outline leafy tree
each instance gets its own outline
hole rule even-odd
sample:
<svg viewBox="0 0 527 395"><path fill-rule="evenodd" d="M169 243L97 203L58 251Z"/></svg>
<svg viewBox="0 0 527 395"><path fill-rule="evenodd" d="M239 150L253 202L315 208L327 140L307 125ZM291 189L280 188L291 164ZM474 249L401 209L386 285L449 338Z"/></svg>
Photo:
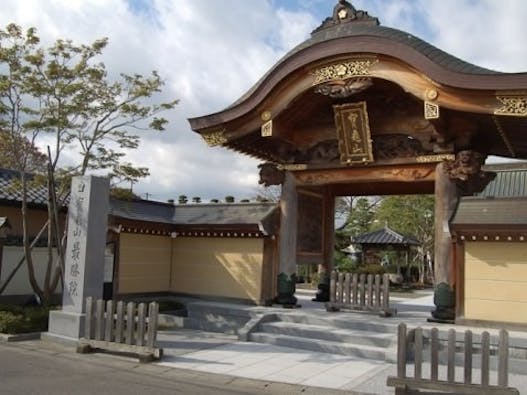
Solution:
<svg viewBox="0 0 527 395"><path fill-rule="evenodd" d="M192 198L192 202L196 204L202 203L201 202L201 197L197 196L196 196Z"/></svg>
<svg viewBox="0 0 527 395"><path fill-rule="evenodd" d="M365 233L369 231L374 217L374 209L378 202L378 198L370 198L362 197L355 199L349 197L345 202L340 205L335 205L338 209L347 211L345 224L336 230L335 239L335 246L338 251L350 245L350 238Z"/></svg>
<svg viewBox="0 0 527 395"><path fill-rule="evenodd" d="M30 150L16 158L14 167L21 172L23 237L25 257L28 267L30 283L35 291L45 302L55 287L50 283L51 253L44 288L36 282L27 227L27 173L36 171L31 154L38 138L45 134L53 138L54 146L48 149L48 187L50 194L48 209L48 242L54 236L63 268L63 257L61 247L64 239L58 235L57 206L55 189L58 181L63 177L67 184L71 175L83 175L89 172L105 170L115 180L133 183L149 174L146 168L134 166L124 160L125 150L138 148L140 137L136 132L163 131L168 121L158 115L162 112L173 109L177 102L155 103L153 96L161 91L164 82L155 71L149 76L121 74L118 80L110 80L104 64L96 60L109 42L106 38L97 40L88 45L76 45L72 41L59 39L48 48L38 47L39 39L33 27L24 32L21 27L11 23L5 30L0 30L0 128L13 136L9 141L26 141ZM74 149L80 154L78 164L60 170L61 153L67 148Z"/></svg>
<svg viewBox="0 0 527 395"><path fill-rule="evenodd" d="M25 162L26 171L35 174L41 172L46 168L47 158L27 137L18 133L12 133L4 130L0 130L0 167L9 169L20 170L20 164ZM24 161L21 157L26 157Z"/></svg>
<svg viewBox="0 0 527 395"><path fill-rule="evenodd" d="M110 196L116 199L121 200L130 200L128 201L136 200L140 200L139 196L133 193L133 191L127 188L116 187L112 187L110 190Z"/></svg>
<svg viewBox="0 0 527 395"><path fill-rule="evenodd" d="M226 203L234 203L235 201L235 197L233 196L228 195L230 196L226 196L224 199Z"/></svg>
<svg viewBox="0 0 527 395"><path fill-rule="evenodd" d="M186 204L188 201L188 199L186 195L179 195L178 199L178 203L181 204Z"/></svg>
<svg viewBox="0 0 527 395"><path fill-rule="evenodd" d="M415 258L418 263L420 282L424 282L426 256L430 256L434 248L434 197L427 195L411 195L407 196L393 196L385 197L380 203L375 214L376 224L386 224L392 229L402 234L414 236L422 243Z"/></svg>
<svg viewBox="0 0 527 395"><path fill-rule="evenodd" d="M276 202L280 201L281 193L281 185L275 185L267 186L259 185L256 189L256 195L254 198L255 201L260 202Z"/></svg>

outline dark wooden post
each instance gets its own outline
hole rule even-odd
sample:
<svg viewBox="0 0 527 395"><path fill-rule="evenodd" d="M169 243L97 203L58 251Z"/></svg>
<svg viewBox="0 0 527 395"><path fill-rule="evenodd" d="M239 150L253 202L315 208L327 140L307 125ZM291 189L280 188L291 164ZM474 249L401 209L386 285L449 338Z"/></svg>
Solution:
<svg viewBox="0 0 527 395"><path fill-rule="evenodd" d="M435 319L442 320L453 320L455 317L455 295L453 289L453 278L451 270L452 250L452 239L450 231L450 222L459 202L461 194L455 182L450 177L445 167L447 163L440 163L436 169L435 194L435 243L434 266L435 286L434 302L436 309L432 314Z"/></svg>
<svg viewBox="0 0 527 395"><path fill-rule="evenodd" d="M435 252L434 257L435 273L435 285L434 302L436 309L432 312L433 320L444 321L453 321L455 317L455 277L454 256L450 224L462 196L467 196L482 191L489 182L495 177L494 173L485 172L480 169L485 160L481 154L471 151L459 151L454 161L446 161L438 165L436 169L435 192L436 203L435 210Z"/></svg>
<svg viewBox="0 0 527 395"><path fill-rule="evenodd" d="M330 282L330 275L333 269L334 239L335 227L334 229L335 207L335 197L326 191L324 195L324 203L323 232L323 262L319 266L319 279L318 290L313 301L326 302L330 300L329 290Z"/></svg>
<svg viewBox="0 0 527 395"><path fill-rule="evenodd" d="M292 306L296 305L297 300L294 295L296 288L296 260L297 238L298 210L298 196L296 182L292 173L286 171L283 184L280 205L281 214L280 225L279 256L278 293L276 302L285 306Z"/></svg>

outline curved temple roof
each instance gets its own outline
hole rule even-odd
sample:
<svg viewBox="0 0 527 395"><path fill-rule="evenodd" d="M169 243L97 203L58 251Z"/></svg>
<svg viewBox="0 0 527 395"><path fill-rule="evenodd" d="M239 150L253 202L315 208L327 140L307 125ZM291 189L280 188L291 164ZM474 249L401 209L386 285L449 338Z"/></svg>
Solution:
<svg viewBox="0 0 527 395"><path fill-rule="evenodd" d="M313 72L318 68L352 59L374 57L369 76L375 79L383 79L394 83L423 101L427 99L425 86L429 86L436 94L438 105L444 108L478 114L514 116L504 122L517 134L527 126L527 73L505 73L486 69L461 60L408 33L392 28L380 26L377 18L370 17L366 12L356 10L346 1L339 1L331 18L326 19L320 27L314 30L310 38L289 52L278 62L245 94L230 106L222 111L205 116L188 119L193 130L204 135L221 127L233 133L244 130L236 138L248 133L249 129L258 130L261 123L260 115L265 108L275 117L304 92L313 86ZM512 157L527 157L527 144L523 140L518 153L512 150L516 142L514 138L505 142ZM508 131L498 130L502 137ZM278 95L283 101L278 105ZM410 73L412 80L405 80ZM220 145L230 145L220 141ZM289 90L289 95L283 94Z"/></svg>

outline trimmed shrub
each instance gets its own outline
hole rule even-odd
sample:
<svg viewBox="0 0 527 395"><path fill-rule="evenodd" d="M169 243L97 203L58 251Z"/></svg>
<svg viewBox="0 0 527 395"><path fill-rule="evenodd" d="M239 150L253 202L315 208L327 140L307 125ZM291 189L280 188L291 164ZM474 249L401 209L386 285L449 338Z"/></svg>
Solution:
<svg viewBox="0 0 527 395"><path fill-rule="evenodd" d="M48 321L49 311L55 308L45 307L32 307L10 306L0 306L0 333L12 334L47 331L48 327Z"/></svg>
<svg viewBox="0 0 527 395"><path fill-rule="evenodd" d="M358 267L356 272L359 274L368 274L377 275L377 274L381 275L385 273L384 269L381 265L377 264L368 264L366 265L360 266Z"/></svg>

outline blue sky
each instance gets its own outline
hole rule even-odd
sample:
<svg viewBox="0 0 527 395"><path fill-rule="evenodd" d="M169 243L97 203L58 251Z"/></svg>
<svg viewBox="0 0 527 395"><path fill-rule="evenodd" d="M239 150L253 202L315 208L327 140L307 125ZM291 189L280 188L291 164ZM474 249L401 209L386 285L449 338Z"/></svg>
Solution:
<svg viewBox="0 0 527 395"><path fill-rule="evenodd" d="M153 175L134 186L135 191L143 196L147 193L157 200L175 199L179 195L200 196L205 200L233 195L239 199L254 197L257 192L257 161L221 148L209 149L189 127L187 118L211 113L223 109L235 101L289 50L307 38L312 30L331 14L337 0L22 0L2 0L0 27L14 21L24 27L36 26L44 43L50 43L58 38L68 38L78 43L89 43L100 37L108 37L110 43L102 58L111 74L158 71L167 80L165 90L159 99L181 99L177 109L169 114L170 124L166 133L145 136L139 150L129 152L127 159L137 164L149 167ZM527 0L355 0L353 6L379 18L382 24L409 32L458 57L484 67L511 72L527 71ZM65 151L64 162L74 161L75 153Z"/></svg>

